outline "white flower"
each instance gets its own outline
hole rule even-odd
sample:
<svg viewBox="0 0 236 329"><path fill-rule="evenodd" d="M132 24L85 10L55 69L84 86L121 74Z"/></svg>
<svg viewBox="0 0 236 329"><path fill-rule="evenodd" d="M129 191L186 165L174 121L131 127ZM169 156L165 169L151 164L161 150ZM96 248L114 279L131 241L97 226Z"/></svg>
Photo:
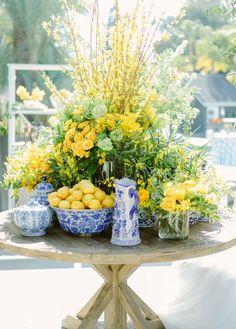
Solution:
<svg viewBox="0 0 236 329"><path fill-rule="evenodd" d="M113 148L113 146L112 142L110 138L106 137L105 139L99 141L97 145L98 145L98 147L102 149L104 151L111 151Z"/></svg>
<svg viewBox="0 0 236 329"><path fill-rule="evenodd" d="M118 128L120 129L117 129L113 130L110 134L110 138L114 141L118 142L122 140L123 136L123 132L122 129Z"/></svg>
<svg viewBox="0 0 236 329"><path fill-rule="evenodd" d="M108 110L105 104L98 104L93 108L92 113L92 115L94 119L96 119L105 115L108 111Z"/></svg>

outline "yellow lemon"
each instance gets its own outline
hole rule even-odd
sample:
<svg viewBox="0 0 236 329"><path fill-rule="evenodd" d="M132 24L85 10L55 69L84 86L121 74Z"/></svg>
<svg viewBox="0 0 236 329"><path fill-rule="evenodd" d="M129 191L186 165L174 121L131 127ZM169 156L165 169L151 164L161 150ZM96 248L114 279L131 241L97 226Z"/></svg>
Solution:
<svg viewBox="0 0 236 329"><path fill-rule="evenodd" d="M105 208L110 208L114 207L114 200L112 198L108 197L106 197L102 202L102 207Z"/></svg>
<svg viewBox="0 0 236 329"><path fill-rule="evenodd" d="M48 197L48 201L49 201L55 197L59 196L57 194L57 192L53 192L49 194Z"/></svg>
<svg viewBox="0 0 236 329"><path fill-rule="evenodd" d="M71 209L80 210L86 209L85 208L85 207L83 203L79 201L73 201L71 204Z"/></svg>
<svg viewBox="0 0 236 329"><path fill-rule="evenodd" d="M50 205L54 207L58 207L60 202L62 201L59 197L55 196L55 197L49 199L49 201Z"/></svg>
<svg viewBox="0 0 236 329"><path fill-rule="evenodd" d="M74 188L71 188L69 191L70 194L73 194L75 190Z"/></svg>
<svg viewBox="0 0 236 329"><path fill-rule="evenodd" d="M101 190L97 190L94 194L95 198L100 201L104 200L106 196L106 193L105 192Z"/></svg>
<svg viewBox="0 0 236 329"><path fill-rule="evenodd" d="M80 190L85 194L93 194L95 191L95 187L91 182L87 182L80 186Z"/></svg>
<svg viewBox="0 0 236 329"><path fill-rule="evenodd" d="M82 191L81 190L77 190L75 191L74 191L72 195L71 195L73 199L73 201L80 201L82 199L83 195Z"/></svg>
<svg viewBox="0 0 236 329"><path fill-rule="evenodd" d="M66 198L66 202L67 201L71 203L74 201L73 197L74 196L70 195Z"/></svg>
<svg viewBox="0 0 236 329"><path fill-rule="evenodd" d="M58 188L57 195L57 196L61 198L61 199L65 199L69 196L70 192L69 193L70 189L70 188L66 186L63 187L59 189Z"/></svg>
<svg viewBox="0 0 236 329"><path fill-rule="evenodd" d="M93 210L102 208L101 203L100 204L99 200L95 199L93 199L89 202L88 206L90 209L94 209Z"/></svg>
<svg viewBox="0 0 236 329"><path fill-rule="evenodd" d="M85 206L88 207L89 202L93 199L94 199L94 195L92 194L87 194L83 196L82 201Z"/></svg>
<svg viewBox="0 0 236 329"><path fill-rule="evenodd" d="M61 202L60 200L59 207L59 208L68 209L70 209L70 202L66 200L62 200Z"/></svg>
<svg viewBox="0 0 236 329"><path fill-rule="evenodd" d="M84 180L86 179L82 180L77 184L73 187L73 188L77 190L77 189L81 189L81 188L84 184L91 183L91 181L89 180Z"/></svg>

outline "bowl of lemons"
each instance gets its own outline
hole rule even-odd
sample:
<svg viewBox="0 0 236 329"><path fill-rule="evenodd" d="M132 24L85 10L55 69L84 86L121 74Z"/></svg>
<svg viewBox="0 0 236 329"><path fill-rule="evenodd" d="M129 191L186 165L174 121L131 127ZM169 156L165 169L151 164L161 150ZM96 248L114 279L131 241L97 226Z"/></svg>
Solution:
<svg viewBox="0 0 236 329"><path fill-rule="evenodd" d="M67 186L62 187L53 193L49 194L48 198L50 205L55 211L61 227L65 231L73 234L77 234L87 236L99 233L107 229L112 220L114 205L114 194L108 195L98 187L94 186L90 180L82 180L71 188Z"/></svg>

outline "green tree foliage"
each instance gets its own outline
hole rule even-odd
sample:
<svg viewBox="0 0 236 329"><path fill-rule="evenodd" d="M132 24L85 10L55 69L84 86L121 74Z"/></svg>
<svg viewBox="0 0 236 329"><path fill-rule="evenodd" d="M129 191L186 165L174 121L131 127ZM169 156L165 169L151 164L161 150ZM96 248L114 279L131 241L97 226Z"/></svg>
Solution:
<svg viewBox="0 0 236 329"><path fill-rule="evenodd" d="M64 57L58 45L53 44L42 27L42 22L49 19L51 15L57 14L61 9L60 1L56 0L1 0L0 3L0 90L6 86L7 82L7 63L23 63L56 64L64 62ZM27 88L31 89L32 80L38 79L35 73L29 74L29 72L20 72L20 83L23 83ZM55 78L58 73L54 73L54 78Z"/></svg>
<svg viewBox="0 0 236 329"><path fill-rule="evenodd" d="M180 21L174 30L170 39L164 42L160 46L156 47L158 51L162 51L167 48L173 48L184 39L188 41L188 46L184 54L188 62L186 69L190 71L202 71L206 73L213 72L229 72L234 66L234 58L228 51L232 46L232 34L233 32L231 24L228 18L216 12L216 8L219 8L221 1L203 0L190 0L188 6L186 14L183 20ZM164 24L169 24L172 18L168 18Z"/></svg>

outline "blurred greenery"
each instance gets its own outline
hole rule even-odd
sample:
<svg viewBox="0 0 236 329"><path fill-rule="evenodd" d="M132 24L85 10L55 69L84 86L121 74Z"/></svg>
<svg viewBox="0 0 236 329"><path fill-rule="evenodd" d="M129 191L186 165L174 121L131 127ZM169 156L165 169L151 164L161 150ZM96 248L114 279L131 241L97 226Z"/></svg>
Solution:
<svg viewBox="0 0 236 329"><path fill-rule="evenodd" d="M60 47L52 42L42 27L42 22L49 20L50 16L62 11L60 1L56 0L1 0L0 3L0 93L7 87L7 63L27 63L50 64L59 64L64 63L64 56ZM23 84L27 89L31 89L34 80L39 87L43 87L43 82L40 76L34 72L28 72L20 71L18 77L17 84ZM62 77L62 73L55 72L50 74L51 79L58 81L58 87L64 86L64 82ZM81 5L79 8L80 12L85 13L85 8ZM79 1L71 0L77 3Z"/></svg>
<svg viewBox="0 0 236 329"><path fill-rule="evenodd" d="M235 38L236 26L235 17L220 14L222 7L222 0L189 0L185 17L176 25L171 36L168 40L156 45L156 51L163 51L168 48L175 48L183 40L188 40L188 46L184 54L186 61L186 70L208 73L228 72L236 69L235 60L235 52L230 51L236 46ZM162 23L162 28L168 25L173 18L169 17ZM235 3L235 0L226 0L225 4L228 3Z"/></svg>

